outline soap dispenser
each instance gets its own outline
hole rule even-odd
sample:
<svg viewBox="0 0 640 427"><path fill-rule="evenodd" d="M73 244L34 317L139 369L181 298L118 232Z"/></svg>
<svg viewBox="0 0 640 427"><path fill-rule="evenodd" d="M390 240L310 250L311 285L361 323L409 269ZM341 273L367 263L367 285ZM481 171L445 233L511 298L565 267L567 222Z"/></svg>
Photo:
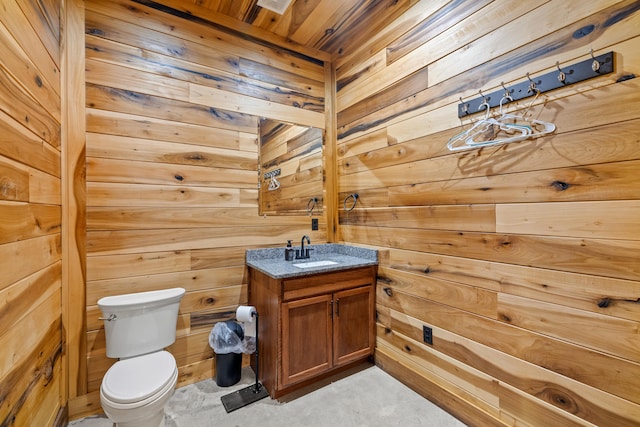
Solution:
<svg viewBox="0 0 640 427"><path fill-rule="evenodd" d="M288 261L292 261L294 258L294 250L292 247L292 241L290 240L289 239L286 247L285 250L285 260Z"/></svg>

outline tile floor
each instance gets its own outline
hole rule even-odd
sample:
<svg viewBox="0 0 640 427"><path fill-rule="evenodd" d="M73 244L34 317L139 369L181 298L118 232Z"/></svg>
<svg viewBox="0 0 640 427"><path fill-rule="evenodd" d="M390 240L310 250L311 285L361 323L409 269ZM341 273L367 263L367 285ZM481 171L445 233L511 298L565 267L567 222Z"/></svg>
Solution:
<svg viewBox="0 0 640 427"><path fill-rule="evenodd" d="M286 396L280 402L267 398L227 414L220 400L221 396L252 384L255 378L250 368L243 369L241 382L231 387L218 387L213 379L206 380L177 389L167 406L165 421L166 427L279 427L283 426L328 427L398 426L407 427L464 427L465 425L438 407L422 397L377 367L367 365L354 370L351 375L333 379L322 387L316 387ZM102 415L71 421L70 427L112 427L112 423Z"/></svg>

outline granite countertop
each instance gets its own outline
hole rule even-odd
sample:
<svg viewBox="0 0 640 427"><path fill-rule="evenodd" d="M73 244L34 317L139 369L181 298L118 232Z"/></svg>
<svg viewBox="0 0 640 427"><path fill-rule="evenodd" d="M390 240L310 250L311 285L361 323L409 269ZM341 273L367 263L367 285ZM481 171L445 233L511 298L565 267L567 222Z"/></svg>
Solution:
<svg viewBox="0 0 640 427"><path fill-rule="evenodd" d="M311 250L309 259L295 259L291 261L285 261L285 247L246 250L246 264L276 279L297 277L325 272L330 272L379 264L376 250L338 244L305 245ZM331 261L337 264L315 266L304 268L296 267L295 264L316 263L320 261ZM292 248L299 249L299 245Z"/></svg>

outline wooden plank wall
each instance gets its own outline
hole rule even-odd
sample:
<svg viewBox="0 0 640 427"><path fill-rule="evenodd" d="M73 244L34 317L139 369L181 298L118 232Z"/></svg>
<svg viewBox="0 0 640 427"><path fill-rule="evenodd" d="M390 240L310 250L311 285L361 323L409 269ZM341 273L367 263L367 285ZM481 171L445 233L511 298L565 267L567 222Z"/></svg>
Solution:
<svg viewBox="0 0 640 427"><path fill-rule="evenodd" d="M33 2L18 0L3 0L0 5L0 159L0 284L0 425L61 425L62 407L66 404L61 397L63 378L62 358L61 297L62 270L61 261L61 129L60 28L59 21L60 5L59 1Z"/></svg>
<svg viewBox="0 0 640 427"><path fill-rule="evenodd" d="M340 213L339 235L342 241L379 248L381 255L378 288L379 323L376 359L380 366L471 425L562 425L637 426L640 419L640 179L640 79L640 7L638 1L510 0L463 2L441 0L420 2L363 46L353 46L335 60L337 80L339 201L352 191L361 195L356 210ZM447 151L447 141L472 122L457 119L459 98L469 99L524 80L528 71L533 76L590 58L590 48L597 54L615 50L615 73L539 96L528 112L534 117L557 124L555 135L510 145L455 153ZM433 345L423 344L423 325L433 328ZM509 111L524 113L531 99L509 106Z"/></svg>
<svg viewBox="0 0 640 427"><path fill-rule="evenodd" d="M170 13L125 0L85 2L86 52L87 272L86 300L87 350L87 393L70 403L70 419L101 411L99 404L99 386L104 373L114 361L105 357L104 331L96 301L103 296L181 286L187 290L180 307L177 342L169 349L176 358L180 369L179 386L214 376L214 358L207 339L214 323L234 316L237 305L247 302L247 279L244 260L245 249L268 246L284 246L288 238L297 241L306 233L314 243L326 242L326 223L312 233L309 216L288 217L258 216L258 121L260 116L324 129L325 66L321 61L225 32L207 19Z"/></svg>

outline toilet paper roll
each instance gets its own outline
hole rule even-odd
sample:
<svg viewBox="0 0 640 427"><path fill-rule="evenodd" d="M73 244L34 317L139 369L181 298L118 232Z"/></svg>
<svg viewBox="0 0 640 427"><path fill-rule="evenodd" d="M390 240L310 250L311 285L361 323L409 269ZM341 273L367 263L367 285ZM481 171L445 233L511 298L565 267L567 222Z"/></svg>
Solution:
<svg viewBox="0 0 640 427"><path fill-rule="evenodd" d="M236 313L236 318L239 322L243 323L245 336L256 337L256 332L255 325L253 313L257 313L255 307L251 306L246 306L242 305L237 308Z"/></svg>

